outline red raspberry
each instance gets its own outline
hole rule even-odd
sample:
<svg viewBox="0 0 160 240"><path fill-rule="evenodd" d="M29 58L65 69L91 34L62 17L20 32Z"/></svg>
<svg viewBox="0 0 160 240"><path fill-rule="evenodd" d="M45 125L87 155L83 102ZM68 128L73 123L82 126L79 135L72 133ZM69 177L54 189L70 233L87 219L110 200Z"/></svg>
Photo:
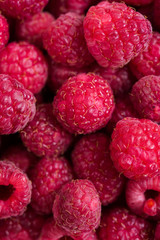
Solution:
<svg viewBox="0 0 160 240"><path fill-rule="evenodd" d="M114 101L112 92L107 82L102 78L97 75L89 73L91 74L80 74L67 80L60 89L55 97L53 102L54 112L59 122L69 131L73 133L84 134L93 132L105 126L109 120L114 109Z"/></svg>
<svg viewBox="0 0 160 240"><path fill-rule="evenodd" d="M52 208L56 193L61 187L63 185L72 179L72 175L70 167L66 159L62 157L57 158L53 157L45 157L40 160L40 161L35 167L33 170L31 178L33 187L32 192L32 200L31 204L34 209L39 213L41 213L48 214L52 212Z"/></svg>
<svg viewBox="0 0 160 240"><path fill-rule="evenodd" d="M117 2L110 3L103 1L96 6L92 6L89 10L84 20L84 30L85 38L87 42L88 48L90 52L97 61L102 67L111 67L115 68L122 67L126 64L133 58L137 56L140 52L144 50L149 43L152 35L152 28L150 22L141 14L135 11L131 8L127 6L123 3L115 3Z"/></svg>
<svg viewBox="0 0 160 240"><path fill-rule="evenodd" d="M26 174L21 170L15 166L12 162L4 161L0 161L0 219L21 215L26 210L26 206L30 203L31 197L31 190L32 186Z"/></svg>
<svg viewBox="0 0 160 240"><path fill-rule="evenodd" d="M0 49L1 51L8 42L9 38L9 26L6 18L0 14Z"/></svg>
<svg viewBox="0 0 160 240"><path fill-rule="evenodd" d="M88 180L84 180L74 180L62 186L61 190L57 194L53 206L53 212L55 220L58 226L62 228L70 235L75 237L85 233L90 232L99 226L101 213L101 205L98 194L93 184Z"/></svg>
<svg viewBox="0 0 160 240"><path fill-rule="evenodd" d="M116 127L113 132L112 137L112 141L110 147L111 153L111 157L117 170L121 173L123 173L126 177L134 179L153 177L159 174L160 168L160 154L159 150L160 138L160 129L159 125L147 119L126 118L121 120L117 123Z"/></svg>
<svg viewBox="0 0 160 240"><path fill-rule="evenodd" d="M0 3L0 9L7 15L11 17L20 19L27 18L37 13L42 11L43 8L47 5L48 1L49 0L21 0L19 1L15 0L9 1L11 0L2 0Z"/></svg>
<svg viewBox="0 0 160 240"><path fill-rule="evenodd" d="M124 0L124 1L127 5L140 6L146 5L151 3L155 0ZM121 2L121 0L120 0L114 0L112 1Z"/></svg>
<svg viewBox="0 0 160 240"><path fill-rule="evenodd" d="M78 14L69 12L69 13L60 16L56 21L52 22L48 28L43 35L43 43L44 47L48 52L48 53L56 63L60 63L64 65L77 67L80 68L93 62L93 59L89 52L85 41L83 29L83 21L84 17L79 15Z"/></svg>
<svg viewBox="0 0 160 240"><path fill-rule="evenodd" d="M51 23L53 20L54 22L54 17L50 14L47 12L41 12L34 15L30 18L22 21L17 22L16 27L16 35L19 41L20 40L25 40L37 46L42 48L43 44L42 43L42 35L46 30Z"/></svg>
<svg viewBox="0 0 160 240"><path fill-rule="evenodd" d="M7 47L0 52L0 73L7 74L16 79L24 85L24 87L31 91L33 93L37 93L41 91L41 90L44 86L46 82L48 74L48 68L47 63L43 55L38 48L26 42L20 42L18 43L14 42L10 42Z"/></svg>
<svg viewBox="0 0 160 240"><path fill-rule="evenodd" d="M52 112L52 105L50 104L42 104L37 106L37 110L34 119L21 131L20 135L23 142L28 149L38 156L43 156L58 155L62 154L66 151L72 140L72 136L62 128L60 124L57 121L55 117Z"/></svg>
<svg viewBox="0 0 160 240"><path fill-rule="evenodd" d="M158 222L155 230L155 236L154 240L159 240L160 238L160 222Z"/></svg>
<svg viewBox="0 0 160 240"><path fill-rule="evenodd" d="M154 0L154 7L153 11L154 15L153 13L154 19L154 23L159 30L160 30L160 16L159 18L160 14L160 0Z"/></svg>
<svg viewBox="0 0 160 240"><path fill-rule="evenodd" d="M160 66L159 61L160 63L160 33L156 32L153 32L153 35L150 42L149 46L135 58L131 61L129 65L131 70L135 76L139 79L145 76L152 75L160 75Z"/></svg>
<svg viewBox="0 0 160 240"><path fill-rule="evenodd" d="M78 143L76 144L74 149L72 153L72 159L74 167L75 172L79 178L85 179L89 179L93 183L96 188L100 198L102 204L107 205L115 201L120 194L123 188L124 183L124 179L122 175L120 176L114 167L111 158L110 160L109 147L109 138L105 134L101 133L95 133L82 137Z"/></svg>
<svg viewBox="0 0 160 240"><path fill-rule="evenodd" d="M145 220L145 219L138 217L130 212L126 209L124 208L113 208L108 212L107 212L103 215L102 220L100 226L99 236L101 240L123 240L121 239L128 240L136 240L134 239L141 240L147 239L149 240L153 240L154 238L154 233L152 224Z"/></svg>
<svg viewBox="0 0 160 240"><path fill-rule="evenodd" d="M155 176L157 177L150 178L134 181L132 180L128 181L128 183L126 189L126 199L127 203L130 208L134 213L143 217L153 217L157 219L160 219L160 183L159 185L160 180L160 176Z"/></svg>
<svg viewBox="0 0 160 240"><path fill-rule="evenodd" d="M133 104L134 107L142 118L147 118L153 121L160 122L160 100L159 102L160 96L160 76L149 75L140 79L138 82L136 82L132 88L131 95L131 100Z"/></svg>
<svg viewBox="0 0 160 240"><path fill-rule="evenodd" d="M36 109L35 108L35 99L33 95L29 90L25 89L23 85L11 77L7 75L0 74L0 97L1 101L0 106L0 134L9 134L14 133L24 128L28 122L32 120L35 114Z"/></svg>

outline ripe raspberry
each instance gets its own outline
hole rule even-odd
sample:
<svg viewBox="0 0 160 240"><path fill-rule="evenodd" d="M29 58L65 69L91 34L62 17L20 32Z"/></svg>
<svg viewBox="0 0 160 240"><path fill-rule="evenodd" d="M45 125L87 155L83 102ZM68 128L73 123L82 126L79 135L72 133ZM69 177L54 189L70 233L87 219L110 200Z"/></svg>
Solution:
<svg viewBox="0 0 160 240"><path fill-rule="evenodd" d="M79 15L78 14L69 12L69 13L60 16L56 21L52 22L48 28L43 35L43 43L44 47L48 52L48 53L56 63L60 63L67 66L71 66L80 68L84 66L88 65L94 61L88 50L85 40L84 36L83 27L83 21L84 17Z"/></svg>
<svg viewBox="0 0 160 240"><path fill-rule="evenodd" d="M84 20L84 31L85 37L89 50L92 55L102 67L110 67L115 68L122 67L128 63L131 59L137 56L140 52L144 50L149 43L152 35L152 28L150 22L141 14L135 11L131 8L127 6L123 3L115 3L117 2L110 3L103 1L96 6L92 6L89 10Z"/></svg>
<svg viewBox="0 0 160 240"><path fill-rule="evenodd" d="M67 80L60 89L54 99L53 104L54 112L59 122L70 132L80 134L84 134L93 132L105 126L109 120L114 109L114 101L112 92L107 82L102 78L97 75L89 73L91 74L80 74Z"/></svg>
<svg viewBox="0 0 160 240"><path fill-rule="evenodd" d="M138 217L127 210L128 209L123 208L112 208L110 211L105 213L102 218L100 226L99 236L101 240L123 240L121 239L128 240L136 240L134 239L141 240L145 240L143 239L153 240L154 238L154 232L152 224L145 220L145 219Z"/></svg>
<svg viewBox="0 0 160 240"><path fill-rule="evenodd" d="M147 119L126 118L121 120L117 123L116 127L113 132L112 137L112 141L110 147L111 153L111 157L117 170L122 173L127 177L133 179L146 178L155 176L159 174L160 168L160 154L159 150L160 138L160 129L159 125Z"/></svg>
<svg viewBox="0 0 160 240"><path fill-rule="evenodd" d="M39 213L49 214L52 212L52 208L55 197L56 192L60 189L62 185L68 182L72 179L72 176L71 169L66 159L62 157L57 158L53 157L45 157L40 160L40 161L35 167L32 173L32 174L31 178L33 187L32 192L32 200L31 204L34 209Z"/></svg>
<svg viewBox="0 0 160 240"><path fill-rule="evenodd" d="M9 38L9 26L6 18L0 14L0 49L1 51L8 42Z"/></svg>
<svg viewBox="0 0 160 240"><path fill-rule="evenodd" d="M124 0L124 1L127 5L140 6L141 6L149 4L153 2L153 0ZM114 0L117 2L121 2L121 0Z"/></svg>
<svg viewBox="0 0 160 240"><path fill-rule="evenodd" d="M134 213L143 217L150 217L152 216L157 219L160 219L160 183L159 185L160 180L160 176L156 176L156 177L145 179L139 180L137 181L129 180L126 189L126 199L127 203L130 208Z"/></svg>
<svg viewBox="0 0 160 240"><path fill-rule="evenodd" d="M47 5L48 1L49 0L29 0L31 1L25 0L21 0L19 1L15 0L9 1L11 0L1 0L0 3L0 10L2 10L7 16L19 19L27 18L32 16L37 13L42 11L45 6Z"/></svg>
<svg viewBox="0 0 160 240"><path fill-rule="evenodd" d="M55 117L52 112L52 105L50 104L42 104L37 106L37 110L34 119L20 132L21 138L26 147L31 151L38 156L42 156L59 155L63 154L66 151L72 140L72 136L62 128L60 124L57 121Z"/></svg>
<svg viewBox="0 0 160 240"><path fill-rule="evenodd" d="M132 89L130 97L134 107L142 118L147 118L153 121L160 122L160 100L159 102L160 96L160 76L149 75L140 79L139 81L135 83Z"/></svg>
<svg viewBox="0 0 160 240"><path fill-rule="evenodd" d="M11 162L5 161L0 161L0 219L21 215L26 210L26 206L30 203L31 197L31 190L32 186L26 174L24 173Z"/></svg>
<svg viewBox="0 0 160 240"><path fill-rule="evenodd" d="M16 79L24 85L24 87L31 91L33 93L37 93L41 91L41 90L44 86L46 82L48 74L48 68L47 63L43 55L38 48L26 42L20 42L18 43L14 42L10 42L7 47L3 49L0 53L0 73L7 74Z"/></svg>
<svg viewBox="0 0 160 240"><path fill-rule="evenodd" d="M153 32L153 35L150 42L149 46L135 58L129 63L130 68L132 72L136 77L138 79L139 79L145 76L152 75L160 75L160 66L159 61L160 63L160 33L156 32Z"/></svg>
<svg viewBox="0 0 160 240"><path fill-rule="evenodd" d="M135 80L130 71L128 67L129 66L126 66L122 68L115 69L109 68L105 68L98 66L98 64L94 67L93 71L96 75L97 74L105 79L109 84L115 96L119 96L127 92L131 89L132 86L135 81Z"/></svg>
<svg viewBox="0 0 160 240"><path fill-rule="evenodd" d="M99 1L95 0L67 0L67 4L68 10L69 11L75 12L79 14L84 14L85 10L87 10L88 7L96 3L97 2Z"/></svg>
<svg viewBox="0 0 160 240"><path fill-rule="evenodd" d="M0 133L1 135L14 133L24 128L28 122L32 120L35 114L36 109L35 108L35 99L33 95L29 90L25 89L23 85L8 75L0 74L0 97L1 101L0 106Z"/></svg>
<svg viewBox="0 0 160 240"><path fill-rule="evenodd" d="M159 240L160 238L160 222L158 222L155 230L155 236L154 240Z"/></svg>
<svg viewBox="0 0 160 240"><path fill-rule="evenodd" d="M154 0L154 7L153 11L154 15L153 13L154 21L154 23L159 30L160 30L160 17L159 19L160 13L160 0Z"/></svg>
<svg viewBox="0 0 160 240"><path fill-rule="evenodd" d="M62 228L70 235L75 237L85 233L90 232L99 226L101 213L101 205L98 194L93 184L88 180L84 180L74 180L62 186L61 190L57 194L53 206L53 212L55 220L58 226Z"/></svg>
<svg viewBox="0 0 160 240"><path fill-rule="evenodd" d="M18 40L25 40L41 48L43 47L42 40L42 35L46 30L51 23L53 20L54 22L54 17L50 14L47 12L41 12L34 15L30 18L22 21L17 22L16 27L16 35Z"/></svg>
<svg viewBox="0 0 160 240"><path fill-rule="evenodd" d="M109 147L109 137L102 133L97 133L88 135L82 137L73 150L72 155L72 159L74 167L75 172L79 178L85 179L89 179L93 183L96 188L100 198L102 204L107 205L115 201L120 194L123 188L124 183L124 179L122 175L120 176L114 167L111 158L110 160Z"/></svg>

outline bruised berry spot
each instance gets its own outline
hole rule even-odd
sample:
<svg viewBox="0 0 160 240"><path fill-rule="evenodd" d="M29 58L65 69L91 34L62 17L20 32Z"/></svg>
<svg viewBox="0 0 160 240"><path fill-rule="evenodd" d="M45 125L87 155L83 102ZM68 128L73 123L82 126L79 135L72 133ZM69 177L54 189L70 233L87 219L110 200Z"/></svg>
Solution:
<svg viewBox="0 0 160 240"><path fill-rule="evenodd" d="M12 186L14 185L8 184L10 185L5 186L7 185L0 185L0 200L6 201L7 200L8 200L15 190L16 189Z"/></svg>

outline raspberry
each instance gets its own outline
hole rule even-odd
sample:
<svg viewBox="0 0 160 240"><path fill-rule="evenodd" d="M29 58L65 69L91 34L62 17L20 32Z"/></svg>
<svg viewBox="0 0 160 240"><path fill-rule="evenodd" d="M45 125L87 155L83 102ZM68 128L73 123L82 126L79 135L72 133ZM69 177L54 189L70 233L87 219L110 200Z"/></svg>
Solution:
<svg viewBox="0 0 160 240"><path fill-rule="evenodd" d="M53 212L55 220L58 226L62 228L70 235L75 237L85 233L90 232L99 226L101 213L101 205L98 194L93 184L88 180L84 180L74 180L62 186L61 190L57 194L53 206Z"/></svg>
<svg viewBox="0 0 160 240"><path fill-rule="evenodd" d="M159 19L160 13L160 0L154 0L154 7L153 11L154 15L153 13L154 19L154 23L159 30L160 30L160 17Z"/></svg>
<svg viewBox="0 0 160 240"><path fill-rule="evenodd" d="M26 175L18 168L11 162L5 161L0 161L0 219L16 216L23 214L26 209L26 206L30 203L31 197L31 190L32 186L31 183Z"/></svg>
<svg viewBox="0 0 160 240"><path fill-rule="evenodd" d="M133 181L133 180L128 181L128 183L126 189L126 199L127 203L130 208L134 213L143 217L156 217L156 219L160 219L160 186L159 182L160 180L160 176L156 176L156 177L144 179L142 180Z"/></svg>
<svg viewBox="0 0 160 240"><path fill-rule="evenodd" d="M8 42L9 38L9 26L6 18L0 14L0 49L1 51Z"/></svg>
<svg viewBox="0 0 160 240"><path fill-rule="evenodd" d="M110 67L115 68L122 67L128 63L132 59L137 56L140 52L144 50L149 43L152 35L152 28L150 22L141 14L135 11L131 8L127 6L123 3L115 3L117 2L110 3L103 1L96 6L92 6L89 10L84 20L84 33L88 48L93 57L97 60L98 64L103 67Z"/></svg>
<svg viewBox="0 0 160 240"><path fill-rule="evenodd" d="M146 119L124 118L117 123L116 127L113 132L111 146L110 144L111 157L117 170L122 173L127 177L132 179L136 179L145 178L156 176L159 172L160 166L160 155L159 151L160 137L160 129L158 125L150 120Z"/></svg>
<svg viewBox="0 0 160 240"><path fill-rule="evenodd" d="M146 239L150 240L154 240L154 233L152 224L150 223L146 220L142 218L138 217L130 212L125 208L121 208L116 207L118 208L113 208L109 211L104 214L101 221L100 227L99 236L101 240L123 240L121 239L128 240L135 240L133 239L142 240Z"/></svg>
<svg viewBox="0 0 160 240"><path fill-rule="evenodd" d="M43 55L38 48L26 42L20 42L18 43L14 42L10 42L7 47L3 49L0 53L0 73L7 74L16 79L24 85L24 87L31 91L33 93L37 93L41 91L45 84L47 79L48 73L48 68L47 63Z"/></svg>
<svg viewBox="0 0 160 240"><path fill-rule="evenodd" d="M43 35L43 44L48 53L56 63L60 63L67 66L71 66L80 68L84 66L88 65L93 62L93 59L89 52L85 41L83 29L83 21L84 17L79 15L78 14L70 12L60 16L56 21L52 22L48 28Z"/></svg>
<svg viewBox="0 0 160 240"><path fill-rule="evenodd" d="M72 136L62 128L60 124L57 121L55 117L52 112L52 105L50 104L41 104L37 106L37 110L34 119L20 132L21 138L26 147L36 155L41 157L42 156L58 155L62 154L66 151L72 140Z"/></svg>
<svg viewBox="0 0 160 240"><path fill-rule="evenodd" d="M0 106L0 134L10 134L19 131L25 127L28 122L32 120L35 114L36 109L35 108L35 99L33 95L29 90L25 89L23 85L8 75L0 74L0 97L1 101Z"/></svg>
<svg viewBox="0 0 160 240"><path fill-rule="evenodd" d="M68 182L72 179L72 175L70 167L66 159L62 157L57 158L53 157L45 157L40 160L40 161L35 167L32 173L32 174L31 178L33 187L32 192L32 200L31 204L34 209L39 213L41 213L48 214L52 212L52 208L55 197L56 192L61 188L61 186Z"/></svg>
<svg viewBox="0 0 160 240"><path fill-rule="evenodd" d="M82 137L78 143L76 143L75 147L72 153L72 159L74 167L75 172L79 178L85 179L89 179L93 183L96 188L100 198L102 204L107 205L115 201L120 194L123 188L124 183L124 179L122 175L120 177L118 172L114 168L112 160L110 159L109 148L109 138L105 134L101 133L95 133Z"/></svg>
<svg viewBox="0 0 160 240"><path fill-rule="evenodd" d="M159 66L160 58L160 33L156 32L153 32L153 35L150 42L149 46L135 58L131 61L129 65L131 70L135 76L139 79L145 76L152 75L160 75L160 64Z"/></svg>
<svg viewBox="0 0 160 240"><path fill-rule="evenodd" d="M16 35L18 40L25 40L37 46L42 48L43 47L42 40L42 35L46 30L52 21L54 21L54 17L50 14L47 12L41 12L34 15L30 18L22 21L17 22L16 27Z"/></svg>
<svg viewBox="0 0 160 240"><path fill-rule="evenodd" d="M97 2L97 0L67 0L68 11L72 11L80 14L83 14L88 7Z"/></svg>
<svg viewBox="0 0 160 240"><path fill-rule="evenodd" d="M160 238L160 222L158 222L155 230L155 236L154 240L159 240Z"/></svg>
<svg viewBox="0 0 160 240"><path fill-rule="evenodd" d="M147 118L153 121L160 122L160 101L159 103L160 95L160 76L159 76L150 75L142 78L137 82L134 85L131 92L131 100L132 102L134 107L142 118Z"/></svg>
<svg viewBox="0 0 160 240"><path fill-rule="evenodd" d="M153 2L153 0L124 0L125 3L129 5L137 6L141 6L149 4ZM121 2L121 0L116 0L116 2Z"/></svg>
<svg viewBox="0 0 160 240"><path fill-rule="evenodd" d="M19 1L15 0L9 1L11 0L1 0L0 3L0 8L7 16L19 19L28 18L33 15L37 13L42 11L43 8L47 5L48 1L49 0L29 0L31 1L25 0L21 0Z"/></svg>
<svg viewBox="0 0 160 240"><path fill-rule="evenodd" d="M59 122L70 132L80 134L84 134L93 132L105 126L109 120L114 109L114 101L112 92L107 82L102 78L97 75L91 73L89 74L80 74L67 80L60 89L54 99L53 104L54 112Z"/></svg>

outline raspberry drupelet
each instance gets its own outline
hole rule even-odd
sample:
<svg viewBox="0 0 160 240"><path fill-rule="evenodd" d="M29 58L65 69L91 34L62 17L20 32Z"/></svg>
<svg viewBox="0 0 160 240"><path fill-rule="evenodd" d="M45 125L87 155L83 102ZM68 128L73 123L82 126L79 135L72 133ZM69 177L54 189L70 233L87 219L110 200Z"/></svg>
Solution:
<svg viewBox="0 0 160 240"><path fill-rule="evenodd" d="M115 128L112 134L112 141L110 145L110 151L111 157L117 170L122 173L127 177L131 179L135 179L137 180L141 178L147 178L155 176L159 174L160 170L160 154L159 150L160 138L160 129L159 125L147 119L143 119L131 118L128 117L121 120L117 123Z"/></svg>
<svg viewBox="0 0 160 240"><path fill-rule="evenodd" d="M18 40L24 40L41 48L43 47L42 40L42 34L46 31L48 27L54 19L54 18L50 13L46 12L41 12L32 16L31 18L17 22L16 25L16 36Z"/></svg>
<svg viewBox="0 0 160 240"><path fill-rule="evenodd" d="M0 50L2 50L8 42L9 38L9 26L7 20L4 16L0 14Z"/></svg>
<svg viewBox="0 0 160 240"><path fill-rule="evenodd" d="M74 237L78 237L85 233L89 233L98 227L100 223L101 211L101 205L100 201L99 196L94 186L91 181L87 180L77 179L70 182L62 186L61 190L57 194L53 206L53 214L56 222L58 226L65 230L68 234Z"/></svg>
<svg viewBox="0 0 160 240"><path fill-rule="evenodd" d="M129 207L134 213L141 216L145 218L148 217L155 219L160 219L160 183L159 185L160 180L160 176L156 176L156 177L139 180L135 181L131 180L128 181L126 188L126 200Z"/></svg>
<svg viewBox="0 0 160 240"><path fill-rule="evenodd" d="M30 17L37 13L42 11L43 9L47 4L49 0L17 0L11 0L13 1L7 0L1 0L0 3L0 10L8 16L11 17L19 19L29 18Z"/></svg>
<svg viewBox="0 0 160 240"><path fill-rule="evenodd" d="M16 79L24 85L24 87L31 91L33 94L40 92L44 86L46 82L48 75L48 65L46 60L41 51L33 45L28 43L29 42L11 42L0 53L0 73L3 74L7 74Z"/></svg>
<svg viewBox="0 0 160 240"><path fill-rule="evenodd" d="M106 80L99 76L91 73L87 74L78 74L78 75L68 79L62 86L59 90L54 98L53 103L53 109L58 121L62 124L62 126L72 133L79 134L85 134L93 132L100 129L104 127L110 119L114 108L114 99L112 91L109 85Z"/></svg>
<svg viewBox="0 0 160 240"><path fill-rule="evenodd" d="M151 75L155 75L159 76L160 74L160 63L159 65L160 59L160 33L156 32L153 32L153 35L147 48L136 57L129 63L130 68L132 72L136 77L138 79L139 79L145 76Z"/></svg>
<svg viewBox="0 0 160 240"><path fill-rule="evenodd" d="M16 165L11 162L7 161L0 161L0 219L2 219L20 215L22 215L26 209L27 205L30 203L31 199L31 195L32 185L26 174L21 170L15 166Z"/></svg>
<svg viewBox="0 0 160 240"><path fill-rule="evenodd" d="M133 85L132 90L130 96L132 103L134 107L139 114L142 118L146 118L156 122L160 122L160 76L149 75L142 78Z"/></svg>
<svg viewBox="0 0 160 240"><path fill-rule="evenodd" d="M25 89L23 85L19 82L8 75L0 74L0 134L11 134L16 132L19 131L25 127L28 122L32 120L34 116L36 111L35 102L36 101L34 96L29 90Z"/></svg>
<svg viewBox="0 0 160 240"><path fill-rule="evenodd" d="M107 205L115 201L122 191L124 184L124 177L118 173L114 167L112 160L110 158L109 148L110 140L108 136L102 133L96 133L84 136L76 144L72 152L72 159L75 172L78 178L85 179L89 179L93 183L96 188L100 198L102 205Z"/></svg>
<svg viewBox="0 0 160 240"><path fill-rule="evenodd" d="M138 217L125 208L119 207L115 207L117 208L113 208L110 210L105 212L102 216L101 224L100 225L99 234L100 240L123 240L121 239L128 240L136 240L134 239L141 240L145 240L143 239L150 240L154 240L154 228L152 224L146 220L142 218Z"/></svg>
<svg viewBox="0 0 160 240"><path fill-rule="evenodd" d="M52 112L53 112L51 104L41 104L37 106L37 108L36 113L34 118L33 119L20 133L21 138L25 146L36 155L40 157L45 156L55 156L62 155L67 149L71 143L73 138L71 134L65 131L62 126L58 123L55 117Z"/></svg>
<svg viewBox="0 0 160 240"><path fill-rule="evenodd" d="M83 22L84 16L74 13L70 12L60 16L56 21L52 22L48 28L43 35L43 44L48 53L55 62L58 63L68 66L72 66L80 68L84 66L88 65L94 61L94 60L88 50L84 36L83 27Z"/></svg>
<svg viewBox="0 0 160 240"><path fill-rule="evenodd" d="M52 213L52 208L55 197L56 192L66 183L70 181L72 178L72 172L68 162L67 161L64 157L43 157L35 167L32 172L31 178L33 187L32 190L32 200L31 204L34 209L39 213L44 214L48 214Z"/></svg>
<svg viewBox="0 0 160 240"><path fill-rule="evenodd" d="M152 36L152 27L149 21L141 14L137 12L123 3L118 3L116 2L110 3L106 1L102 1L97 5L90 8L85 17L84 22L84 31L85 37L89 51L96 60L100 66L105 67L110 67L115 68L122 67L125 65L147 47Z"/></svg>

